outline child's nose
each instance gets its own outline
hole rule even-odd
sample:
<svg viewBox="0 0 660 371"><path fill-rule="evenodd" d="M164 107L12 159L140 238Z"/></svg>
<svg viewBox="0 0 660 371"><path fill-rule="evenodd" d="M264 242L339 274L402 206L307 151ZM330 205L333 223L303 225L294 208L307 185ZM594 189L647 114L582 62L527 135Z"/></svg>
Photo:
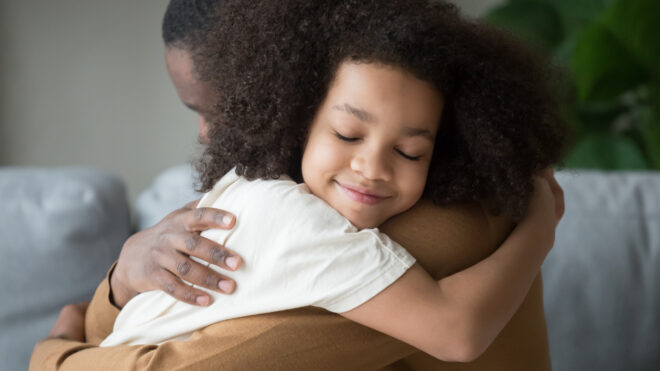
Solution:
<svg viewBox="0 0 660 371"><path fill-rule="evenodd" d="M391 181L392 177L392 168L387 158L381 149L377 151L364 151L355 155L351 161L351 168L355 171L359 173L365 178L371 180Z"/></svg>

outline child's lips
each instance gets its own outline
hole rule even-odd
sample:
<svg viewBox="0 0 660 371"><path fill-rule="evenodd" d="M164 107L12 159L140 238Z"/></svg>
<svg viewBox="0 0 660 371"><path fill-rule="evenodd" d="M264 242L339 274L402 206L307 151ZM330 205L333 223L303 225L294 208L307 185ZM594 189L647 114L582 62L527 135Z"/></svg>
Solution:
<svg viewBox="0 0 660 371"><path fill-rule="evenodd" d="M348 197L354 201L369 205L375 205L388 198L390 196L385 196L369 190L359 187L351 186L343 184L337 181L335 181L339 187Z"/></svg>

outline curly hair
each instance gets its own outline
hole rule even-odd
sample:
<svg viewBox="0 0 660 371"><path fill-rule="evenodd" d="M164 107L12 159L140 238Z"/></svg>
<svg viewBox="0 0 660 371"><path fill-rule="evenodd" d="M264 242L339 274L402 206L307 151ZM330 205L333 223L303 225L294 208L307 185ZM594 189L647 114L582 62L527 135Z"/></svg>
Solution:
<svg viewBox="0 0 660 371"><path fill-rule="evenodd" d="M213 27L219 24L218 15L218 10L221 0L171 0L168 4L167 8L163 17L162 26L162 36L164 43L167 47L175 47L190 50L194 50L203 43L206 33Z"/></svg>
<svg viewBox="0 0 660 371"><path fill-rule="evenodd" d="M471 201L488 201L494 212L505 211L516 221L522 217L532 190L532 175L538 170L559 162L566 146L566 127L561 119L551 85L553 69L510 36L485 25L461 17L454 5L432 0L266 0L250 4L240 0L228 0L221 8L221 23L210 31L204 47L196 54L197 68L222 96L211 118L210 142L198 164L202 190L208 190L233 166L246 178L274 178L286 174L301 182L301 160L308 129L326 94L337 68L342 62L373 63L399 67L432 84L444 95L445 103L424 193L437 204Z"/></svg>

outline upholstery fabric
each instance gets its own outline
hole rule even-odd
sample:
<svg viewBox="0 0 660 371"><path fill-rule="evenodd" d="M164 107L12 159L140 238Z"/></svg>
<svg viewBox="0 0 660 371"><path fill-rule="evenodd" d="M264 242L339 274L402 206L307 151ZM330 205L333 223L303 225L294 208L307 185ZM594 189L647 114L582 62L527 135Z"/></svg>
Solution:
<svg viewBox="0 0 660 371"><path fill-rule="evenodd" d="M67 304L90 299L96 286L117 256L130 231L129 210L123 183L116 177L105 172L89 168L73 167L46 169L40 168L6 167L0 169L0 259L0 342L0 370L27 370L31 350L35 343L47 335L62 307Z"/></svg>
<svg viewBox="0 0 660 371"><path fill-rule="evenodd" d="M136 203L136 226L139 231L155 224L172 211L181 207L191 201L200 199L204 193L195 192L194 187L195 171L190 165L179 165L166 170L157 177L150 186L138 196Z"/></svg>
<svg viewBox="0 0 660 371"><path fill-rule="evenodd" d="M556 242L543 267L545 309L553 368L560 371L597 370L604 371L637 370L660 370L660 172L612 172L581 171L558 173L557 178L565 191L566 211L556 233Z"/></svg>

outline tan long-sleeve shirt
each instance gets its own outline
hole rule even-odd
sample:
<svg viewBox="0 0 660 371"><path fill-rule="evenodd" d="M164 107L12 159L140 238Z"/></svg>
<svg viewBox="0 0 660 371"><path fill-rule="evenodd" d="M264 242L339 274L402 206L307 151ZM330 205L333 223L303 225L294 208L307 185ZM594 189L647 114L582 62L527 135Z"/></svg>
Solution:
<svg viewBox="0 0 660 371"><path fill-rule="evenodd" d="M85 327L87 343L56 339L49 339L36 344L30 364L30 370L114 370L390 370L489 370L496 371L551 370L542 298L542 287L539 275L519 310L485 353L474 362L463 364L439 361L397 340L320 309L310 307L225 321L211 325L195 333L188 341L173 341L161 345L123 346L100 348L97 344L111 332L114 320L119 311L109 300L110 287L108 277L100 284L87 311ZM422 202L416 207L386 223L381 229L408 249L433 277L438 279L463 269L489 255L504 240L512 225L504 218L490 216L478 205L437 208L428 202Z"/></svg>

